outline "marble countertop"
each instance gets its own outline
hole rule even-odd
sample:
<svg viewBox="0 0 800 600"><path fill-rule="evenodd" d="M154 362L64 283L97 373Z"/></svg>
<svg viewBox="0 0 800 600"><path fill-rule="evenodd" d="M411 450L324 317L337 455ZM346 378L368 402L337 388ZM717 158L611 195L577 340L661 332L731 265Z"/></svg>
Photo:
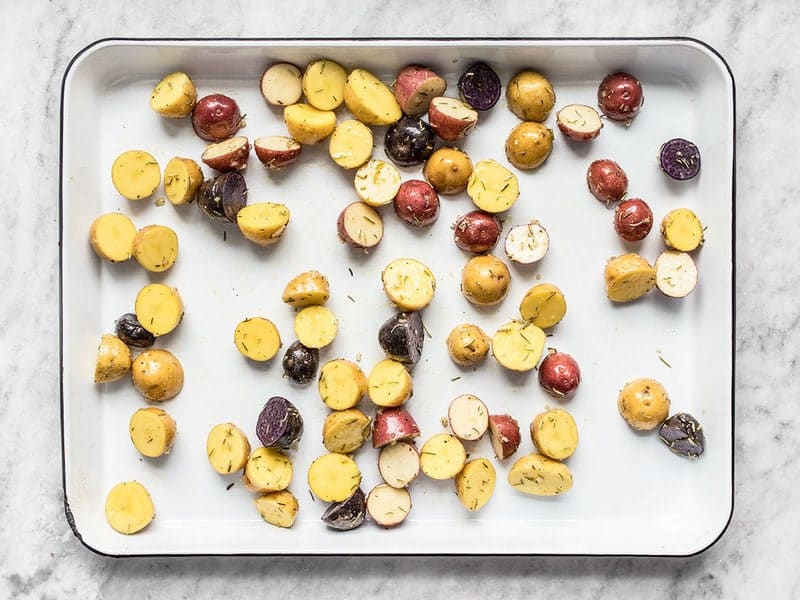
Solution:
<svg viewBox="0 0 800 600"><path fill-rule="evenodd" d="M79 0L33 1L4 8L5 32L1 39L3 85L0 89L6 133L0 152L6 183L3 202L7 234L1 237L0 345L5 374L0 380L0 509L0 598L211 598L253 595L326 598L374 595L428 597L457 596L599 598L731 598L800 596L796 541L800 535L800 439L792 389L800 345L797 337L798 305L788 297L800 278L792 258L800 212L796 159L785 147L799 128L791 115L791 97L800 91L797 56L793 52L800 7L791 0L693 3L665 0L655 4L599 0L588 13L585 4L561 0L524 8L527 3L477 0L413 2L296 0L290 4L244 1L222 11L220 3L207 0L100 4ZM58 152L60 83L69 59L94 39L117 36L261 36L404 36L691 36L707 42L725 57L737 80L737 264L735 512L727 533L708 551L691 558L475 557L345 558L333 557L114 559L92 554L73 535L63 515L58 398Z"/></svg>

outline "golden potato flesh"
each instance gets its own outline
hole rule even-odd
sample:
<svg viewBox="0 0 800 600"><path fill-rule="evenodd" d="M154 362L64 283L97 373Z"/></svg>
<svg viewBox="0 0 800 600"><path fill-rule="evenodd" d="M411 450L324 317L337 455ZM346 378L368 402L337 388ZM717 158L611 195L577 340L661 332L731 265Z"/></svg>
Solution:
<svg viewBox="0 0 800 600"><path fill-rule="evenodd" d="M645 378L640 378L627 383L620 392L618 399L618 410L627 423L635 430L652 430L659 426L669 415L670 401L667 391L661 383L653 379Z"/></svg>

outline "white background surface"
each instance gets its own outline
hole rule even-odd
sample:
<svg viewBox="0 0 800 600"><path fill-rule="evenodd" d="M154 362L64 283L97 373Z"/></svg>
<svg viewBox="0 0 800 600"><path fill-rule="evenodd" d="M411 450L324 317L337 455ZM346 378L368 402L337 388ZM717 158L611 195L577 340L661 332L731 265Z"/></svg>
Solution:
<svg viewBox="0 0 800 600"><path fill-rule="evenodd" d="M794 261L797 186L790 144L798 129L795 122L771 117L789 109L798 87L796 58L790 53L799 12L791 2L758 3L719 2L690 7L673 1L650 5L601 2L590 13L569 2L554 2L521 11L519 3L428 3L414 7L385 3L338 3L294 2L291 6L249 2L230 10L209 2L121 4L109 9L82 2L34 3L7 8L2 64L4 109L9 128L0 155L7 183L3 199L7 234L2 241L2 354L5 370L0 386L1 460L0 595L25 598L84 597L218 597L224 594L329 597L377 595L437 597L468 592L472 595L669 598L674 597L745 598L757 592L779 598L800 594L800 580L792 565L799 524L797 483L798 442L792 385L798 350L794 293L800 273ZM712 44L726 57L738 81L738 268L736 496L734 518L727 534L705 554L687 559L563 558L219 558L115 560L90 554L73 536L63 519L59 451L57 331L57 147L60 80L68 60L91 40L112 35L167 36L461 35L530 36L692 35Z"/></svg>

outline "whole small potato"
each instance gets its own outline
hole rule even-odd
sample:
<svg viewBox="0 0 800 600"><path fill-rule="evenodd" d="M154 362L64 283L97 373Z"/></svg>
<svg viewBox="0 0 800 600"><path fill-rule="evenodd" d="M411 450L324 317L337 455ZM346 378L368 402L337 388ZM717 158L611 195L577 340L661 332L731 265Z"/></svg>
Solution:
<svg viewBox="0 0 800 600"><path fill-rule="evenodd" d="M646 202L639 198L634 198L630 199L626 199L617 206L614 217L614 224L615 230L620 237L629 242L635 242L643 240L649 233L652 227L654 218L652 211Z"/></svg>
<svg viewBox="0 0 800 600"><path fill-rule="evenodd" d="M515 75L510 81L506 89L506 94L509 108L517 117L524 121L544 122L555 105L556 97L552 85L544 76L537 72L530 70L523 70Z"/></svg>
<svg viewBox="0 0 800 600"><path fill-rule="evenodd" d="M548 157L552 149L554 138L553 131L541 123L526 121L516 126L510 133L505 144L505 153L510 163L521 170L531 170L540 166Z"/></svg>
<svg viewBox="0 0 800 600"><path fill-rule="evenodd" d="M419 227L426 227L431 225L438 219L440 205L437 192L428 182L420 180L407 180L401 184L393 202L396 214L407 223Z"/></svg>
<svg viewBox="0 0 800 600"><path fill-rule="evenodd" d="M628 180L626 173L615 161L608 159L600 159L592 162L588 168L587 173L587 184L592 195L600 201L607 204L621 200L627 194Z"/></svg>
<svg viewBox="0 0 800 600"><path fill-rule="evenodd" d="M234 99L223 94L211 94L199 99L192 110L191 119L192 125L198 136L207 141L217 142L232 136L244 125L244 120L238 105Z"/></svg>
<svg viewBox="0 0 800 600"><path fill-rule="evenodd" d="M618 410L627 423L635 430L652 430L659 426L669 415L670 400L666 390L662 384L654 379L640 378L627 383L620 392L618 399Z"/></svg>
<svg viewBox="0 0 800 600"><path fill-rule="evenodd" d="M443 147L433 152L424 165L423 174L425 178L439 194L456 194L465 190L469 179L473 171L473 164L468 154L459 148L451 147Z"/></svg>
<svg viewBox="0 0 800 600"><path fill-rule="evenodd" d="M636 77L626 72L618 72L607 75L602 81L598 88L597 98L598 104L605 116L615 121L631 121L637 114L644 101L642 86Z"/></svg>
<svg viewBox="0 0 800 600"><path fill-rule="evenodd" d="M543 359L538 369L539 384L552 396L558 398L568 398L574 396L581 381L581 375L578 363L571 355L551 349L547 356Z"/></svg>
<svg viewBox="0 0 800 600"><path fill-rule="evenodd" d="M131 375L134 386L143 396L149 400L160 402L174 398L181 390L184 383L184 372L180 361L169 351L162 349L152 349L143 352L135 357L131 366Z"/></svg>
<svg viewBox="0 0 800 600"><path fill-rule="evenodd" d="M497 216L481 210L474 210L459 217L453 225L455 243L459 249L469 252L482 253L489 251L498 243L502 230L502 223Z"/></svg>
<svg viewBox="0 0 800 600"><path fill-rule="evenodd" d="M466 323L462 323L453 328L449 334L447 340L447 346L450 357L458 366L471 366L480 363L487 355L490 348L490 339L486 333L477 325Z"/></svg>
<svg viewBox="0 0 800 600"><path fill-rule="evenodd" d="M470 259L462 270L462 292L468 301L476 305L487 306L497 304L503 300L508 292L511 280L511 274L506 264L496 256L490 255L480 255Z"/></svg>

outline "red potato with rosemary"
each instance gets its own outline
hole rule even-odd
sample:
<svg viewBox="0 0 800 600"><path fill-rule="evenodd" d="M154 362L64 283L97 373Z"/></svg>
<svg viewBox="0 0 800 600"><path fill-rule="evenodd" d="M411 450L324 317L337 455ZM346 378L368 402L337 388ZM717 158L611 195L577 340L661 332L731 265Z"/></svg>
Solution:
<svg viewBox="0 0 800 600"><path fill-rule="evenodd" d="M502 230L502 223L497 216L482 210L474 210L459 216L453 226L455 244L459 249L469 252L480 254L487 252L494 248L499 240Z"/></svg>
<svg viewBox="0 0 800 600"><path fill-rule="evenodd" d="M605 116L616 121L623 121L629 124L638 113L643 104L644 98L642 86L639 80L628 72L617 72L608 75L602 80L598 88L597 97L598 105Z"/></svg>
<svg viewBox="0 0 800 600"><path fill-rule="evenodd" d="M218 142L235 135L245 123L244 118L236 101L229 96L217 93L208 95L199 99L193 108L191 116L192 125L195 132L200 138L210 142Z"/></svg>
<svg viewBox="0 0 800 600"><path fill-rule="evenodd" d="M581 372L577 362L571 355L551 349L538 367L538 379L542 388L552 396L560 399L574 396L581 382Z"/></svg>
<svg viewBox="0 0 800 600"><path fill-rule="evenodd" d="M513 455L517 450L521 442L521 433L518 421L508 414L495 414L489 416L489 427L491 443L497 458L503 460Z"/></svg>
<svg viewBox="0 0 800 600"><path fill-rule="evenodd" d="M458 99L441 96L432 99L428 110L428 119L430 124L437 136L446 141L453 142L467 137L478 122L478 112L464 102Z"/></svg>
<svg viewBox="0 0 800 600"><path fill-rule="evenodd" d="M598 137L603 126L600 116L596 110L590 106L579 104L570 104L560 109L557 113L557 125L560 131L569 139L580 142L590 141Z"/></svg>
<svg viewBox="0 0 800 600"><path fill-rule="evenodd" d="M688 253L676 251L666 251L661 253L655 262L656 286L664 295L675 298L683 298L692 292L696 286L698 279L698 272L695 262Z"/></svg>
<svg viewBox="0 0 800 600"><path fill-rule="evenodd" d="M538 221L534 220L527 224L514 226L506 234L504 246L505 252L509 259L517 263L526 265L538 262L546 255L549 249L549 236L546 229Z"/></svg>
<svg viewBox="0 0 800 600"><path fill-rule="evenodd" d="M237 171L241 171L247 168L251 147L248 138L243 136L235 136L210 145L206 147L201 156L201 160L210 167L220 172Z"/></svg>
<svg viewBox="0 0 800 600"><path fill-rule="evenodd" d="M411 115L421 115L427 111L432 99L443 95L447 87L447 81L428 67L420 65L408 65L399 72L392 86L395 97L404 114Z"/></svg>
<svg viewBox="0 0 800 600"><path fill-rule="evenodd" d="M347 245L358 249L367 250L375 247L382 241L384 228L382 218L375 209L363 202L356 201L348 205L341 211L337 220L337 231L339 236Z"/></svg>
<svg viewBox="0 0 800 600"><path fill-rule="evenodd" d="M267 169L280 169L290 165L297 161L302 152L302 145L294 139L287 136L263 136L255 139L253 143L253 148L258 159Z"/></svg>
<svg viewBox="0 0 800 600"><path fill-rule="evenodd" d="M378 459L378 466L381 477L390 486L396 488L406 488L417 477L420 471L420 458L419 453L414 444L405 441L401 441L381 447Z"/></svg>
<svg viewBox="0 0 800 600"><path fill-rule="evenodd" d="M427 227L431 225L438 219L440 207L439 197L435 189L428 182L421 180L408 180L401 183L393 202L395 213L405 222L416 227Z"/></svg>
<svg viewBox="0 0 800 600"><path fill-rule="evenodd" d="M496 472L490 461L485 458L477 458L467 462L462 470L455 478L455 488L457 497L463 506L471 511L476 511L483 507L492 497L496 483Z"/></svg>
<svg viewBox="0 0 800 600"><path fill-rule="evenodd" d="M619 164L612 160L608 159L600 159L592 162L587 170L587 183L589 190L594 197L607 205L622 200L627 193L628 187L628 179L626 174Z"/></svg>
<svg viewBox="0 0 800 600"><path fill-rule="evenodd" d="M394 443L413 440L420 436L420 430L415 420L409 411L402 407L394 407L379 409L373 421L372 438L373 448L381 448Z"/></svg>
<svg viewBox="0 0 800 600"><path fill-rule="evenodd" d="M406 488L396 488L384 483L375 486L368 494L366 504L368 514L376 524L386 528L394 527L400 524L406 519L412 508L411 496Z"/></svg>
<svg viewBox="0 0 800 600"><path fill-rule="evenodd" d="M426 441L420 450L420 464L422 472L432 479L441 480L452 479L463 469L467 458L466 451L462 443L456 436L446 433L441 433L433 436Z"/></svg>
<svg viewBox="0 0 800 600"><path fill-rule="evenodd" d="M489 411L481 399L472 394L462 394L451 401L448 411L448 422L455 436L464 441L474 441L480 439L489 428Z"/></svg>
<svg viewBox="0 0 800 600"><path fill-rule="evenodd" d="M297 103L303 94L302 83L302 73L298 67L290 63L280 62L272 65L265 70L260 81L260 88L262 95L267 103L276 106L286 106Z"/></svg>
<svg viewBox="0 0 800 600"><path fill-rule="evenodd" d="M626 241L631 242L637 242L643 240L649 233L652 228L654 218L652 211L647 203L643 200L639 198L631 198L623 201L616 206L614 217L614 227L617 234Z"/></svg>

